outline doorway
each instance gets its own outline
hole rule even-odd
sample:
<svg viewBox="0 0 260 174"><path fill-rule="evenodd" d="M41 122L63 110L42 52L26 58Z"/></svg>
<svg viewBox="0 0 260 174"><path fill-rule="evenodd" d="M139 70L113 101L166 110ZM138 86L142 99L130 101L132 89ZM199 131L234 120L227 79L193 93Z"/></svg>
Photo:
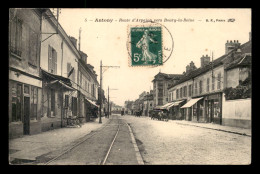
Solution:
<svg viewBox="0 0 260 174"><path fill-rule="evenodd" d="M24 135L29 135L30 133L30 97L28 97L24 96L24 121L23 125L24 131Z"/></svg>

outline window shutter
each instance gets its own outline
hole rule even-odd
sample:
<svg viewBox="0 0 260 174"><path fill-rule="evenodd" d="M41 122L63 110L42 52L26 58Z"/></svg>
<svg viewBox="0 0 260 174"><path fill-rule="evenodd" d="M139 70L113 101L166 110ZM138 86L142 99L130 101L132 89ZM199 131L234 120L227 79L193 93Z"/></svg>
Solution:
<svg viewBox="0 0 260 174"><path fill-rule="evenodd" d="M51 72L52 66L52 48L53 47L49 46L48 51L48 71Z"/></svg>
<svg viewBox="0 0 260 174"><path fill-rule="evenodd" d="M53 56L53 65L54 67L53 66L54 74L57 74L57 53L54 49L53 51L54 55Z"/></svg>

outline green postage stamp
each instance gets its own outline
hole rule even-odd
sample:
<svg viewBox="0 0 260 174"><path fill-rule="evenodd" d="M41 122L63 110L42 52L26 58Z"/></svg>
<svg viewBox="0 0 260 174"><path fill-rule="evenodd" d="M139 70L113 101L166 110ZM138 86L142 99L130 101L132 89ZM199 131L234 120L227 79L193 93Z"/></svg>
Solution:
<svg viewBox="0 0 260 174"><path fill-rule="evenodd" d="M131 66L153 66L162 65L163 63L162 58L162 30L161 26L145 26L139 27L135 26L137 27L130 27L130 37L129 35L130 43L129 54L131 58Z"/></svg>

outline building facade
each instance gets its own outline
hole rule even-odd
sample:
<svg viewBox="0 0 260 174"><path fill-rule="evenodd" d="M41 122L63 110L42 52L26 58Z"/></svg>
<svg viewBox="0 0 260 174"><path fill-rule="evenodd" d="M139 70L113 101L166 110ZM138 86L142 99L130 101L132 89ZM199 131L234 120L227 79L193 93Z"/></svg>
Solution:
<svg viewBox="0 0 260 174"><path fill-rule="evenodd" d="M86 120L92 115L96 115L96 112L88 112L88 110L97 110L96 102L98 98L98 85L97 76L94 70L94 67L87 63L87 55L77 49L77 40L67 35L53 14L49 9L10 9L9 15L9 137L11 138L38 133L56 128L67 126L67 117L80 117Z"/></svg>
<svg viewBox="0 0 260 174"><path fill-rule="evenodd" d="M42 89L42 81L40 75L40 61L41 39L41 20L43 11L40 9L9 9L9 137L13 138L25 135L33 134L41 132L40 126L41 120L41 111Z"/></svg>
<svg viewBox="0 0 260 174"><path fill-rule="evenodd" d="M154 76L153 83L153 93L154 107L159 106L161 106L167 103L168 103L168 87L173 84L177 82L182 75L183 74L167 74L159 72L158 74Z"/></svg>
<svg viewBox="0 0 260 174"><path fill-rule="evenodd" d="M209 122L224 125L243 127L250 127L251 119L251 115L250 111L251 106L250 99L246 98L245 101L240 101L241 105L243 102L245 106L240 105L238 101L235 105L234 101L227 101L224 91L228 88L232 87L236 87L243 82L249 80L251 72L250 74L251 53L251 43L250 41L242 45L237 41L234 40L232 50L226 48L227 53L212 62L207 55L201 57L201 67L188 73L176 83L169 87L169 97L172 104L167 105L170 110L170 115L175 115L175 118L179 118L191 121L204 122ZM181 101L182 105L177 110L172 108ZM225 46L231 47L232 46L231 42ZM238 109L241 107L244 108L243 111ZM250 90L247 90L247 96L248 94ZM247 84L251 84L248 81Z"/></svg>

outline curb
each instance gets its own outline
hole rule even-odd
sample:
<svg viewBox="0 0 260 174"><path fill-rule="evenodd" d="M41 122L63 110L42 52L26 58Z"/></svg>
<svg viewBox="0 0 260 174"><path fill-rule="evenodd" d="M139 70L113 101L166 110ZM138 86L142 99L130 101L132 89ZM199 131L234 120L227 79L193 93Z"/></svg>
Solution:
<svg viewBox="0 0 260 174"><path fill-rule="evenodd" d="M138 162L139 165L144 165L143 159L142 158L138 147L135 139L131 128L127 122L127 125L129 129L132 142L133 145L136 153L136 158Z"/></svg>
<svg viewBox="0 0 260 174"><path fill-rule="evenodd" d="M175 124L185 125L197 127L208 129L220 131L225 132L236 134L250 137L252 136L245 133L243 133L227 130L215 128L206 127L202 126L194 125L182 123L177 123Z"/></svg>

